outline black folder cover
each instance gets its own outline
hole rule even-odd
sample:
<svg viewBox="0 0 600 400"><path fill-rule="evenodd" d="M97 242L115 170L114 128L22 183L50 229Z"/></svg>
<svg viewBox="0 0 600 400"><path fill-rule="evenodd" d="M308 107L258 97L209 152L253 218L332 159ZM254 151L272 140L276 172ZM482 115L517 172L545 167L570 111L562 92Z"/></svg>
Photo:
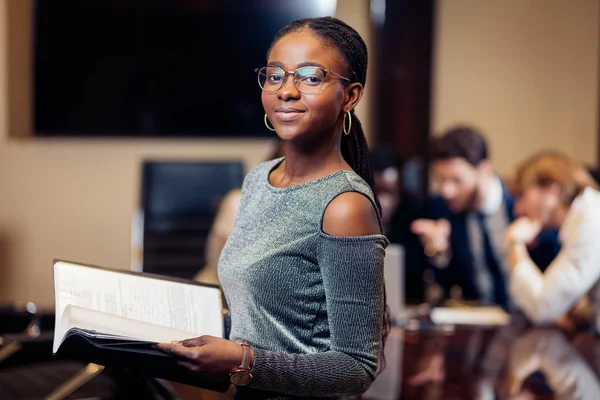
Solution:
<svg viewBox="0 0 600 400"><path fill-rule="evenodd" d="M153 348L154 342L130 340L117 336L113 337L84 329L72 328L67 333L57 352L57 355L64 356L113 368L128 369L139 371L151 376L220 392L226 392L230 385L229 377L225 375L199 374L179 365L177 358Z"/></svg>

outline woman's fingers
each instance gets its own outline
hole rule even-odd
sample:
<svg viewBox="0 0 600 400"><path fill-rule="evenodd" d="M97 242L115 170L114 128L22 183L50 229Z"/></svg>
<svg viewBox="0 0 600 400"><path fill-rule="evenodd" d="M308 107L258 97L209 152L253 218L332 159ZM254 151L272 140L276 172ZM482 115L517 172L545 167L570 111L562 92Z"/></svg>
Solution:
<svg viewBox="0 0 600 400"><path fill-rule="evenodd" d="M201 336L195 338L187 339L180 341L179 342L180 345L187 347L201 346L205 344L206 344L210 337L206 336Z"/></svg>
<svg viewBox="0 0 600 400"><path fill-rule="evenodd" d="M183 345L178 344L162 343L156 344L156 348L166 353L172 354L180 358L193 361L200 364L201 351L199 347L187 347Z"/></svg>

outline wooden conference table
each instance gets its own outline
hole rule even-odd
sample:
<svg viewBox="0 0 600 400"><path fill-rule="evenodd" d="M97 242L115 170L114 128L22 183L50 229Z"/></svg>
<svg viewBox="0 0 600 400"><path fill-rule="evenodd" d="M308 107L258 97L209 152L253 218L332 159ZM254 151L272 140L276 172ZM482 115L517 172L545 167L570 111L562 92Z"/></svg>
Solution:
<svg viewBox="0 0 600 400"><path fill-rule="evenodd" d="M511 399L515 400L544 399L600 399L600 340L595 334L586 332L568 336L558 329L532 329L523 317L512 318L511 324L503 326L470 326L422 324L408 329L393 328L388 338L385 351L386 357L386 367L363 398L368 399L445 399ZM221 399L232 398L233 391L224 395L174 383L173 387L182 399ZM28 350L22 357L31 354L44 358L51 358L51 335L50 331L39 338L49 337ZM19 361L19 354L10 358Z"/></svg>

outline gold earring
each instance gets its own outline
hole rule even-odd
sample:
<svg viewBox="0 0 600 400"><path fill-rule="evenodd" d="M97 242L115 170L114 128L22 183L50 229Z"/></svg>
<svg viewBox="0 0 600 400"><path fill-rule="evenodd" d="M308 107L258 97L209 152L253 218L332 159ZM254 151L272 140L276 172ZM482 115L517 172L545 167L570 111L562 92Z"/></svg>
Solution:
<svg viewBox="0 0 600 400"><path fill-rule="evenodd" d="M266 113L265 112L264 119L264 123L268 130L269 129L271 131L276 131L275 128L271 128L268 123L268 118Z"/></svg>
<svg viewBox="0 0 600 400"><path fill-rule="evenodd" d="M352 119L350 111L347 111L348 120L349 122L347 130L346 127L346 123L345 125L346 118L344 118L343 129L343 131L345 135L349 135L351 131L352 121Z"/></svg>

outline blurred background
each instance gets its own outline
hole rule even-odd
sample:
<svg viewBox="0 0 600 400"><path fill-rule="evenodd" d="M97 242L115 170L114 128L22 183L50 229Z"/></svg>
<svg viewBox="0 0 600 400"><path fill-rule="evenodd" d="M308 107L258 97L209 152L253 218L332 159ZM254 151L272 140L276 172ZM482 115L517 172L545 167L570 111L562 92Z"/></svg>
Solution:
<svg viewBox="0 0 600 400"><path fill-rule="evenodd" d="M430 142L452 127L465 124L483 132L498 176L506 178L520 161L541 150L558 149L598 172L600 152L599 100L600 0L60 0L0 0L0 335L8 331L8 316L18 317L12 331L45 346L14 354L0 336L0 370L51 357L49 349L54 319L53 259L58 259L114 268L153 272L217 283L215 262L231 228L244 175L257 164L280 153L275 134L265 127L255 69L264 65L267 50L276 31L297 18L333 15L359 31L369 47L369 72L365 94L357 110L374 156L374 166L385 183L390 169L400 168L401 180L392 174L392 184L403 188L381 188L388 203L399 207L401 229L386 231L410 251L389 250L386 264L418 266L424 256L420 245L409 231L409 223L417 215L408 199L420 205L431 191L431 175L427 165ZM398 387L433 382L432 390L414 398L448 398L448 393L461 393L475 385L477 396L459 398L495 398L489 396L521 325L492 330L457 331L443 324L393 330L386 351L391 366L370 393L370 398L398 398ZM550 332L537 332L513 346L513 358L529 352L545 352L530 343L555 342L554 349L576 366L580 364L578 348L597 367L599 350L597 336L567 342ZM396 270L396 275L386 278L399 316L405 299L423 301L432 278L419 269ZM63 364L63 372L42 366L28 377L41 380L55 372L56 382L78 373L82 365ZM10 387L15 378L0 371L0 387ZM96 378L97 388L107 389L111 385ZM445 379L450 392L438 388ZM485 367L473 367L480 358Z"/></svg>
<svg viewBox="0 0 600 400"><path fill-rule="evenodd" d="M285 24L302 16L335 15L357 29L369 45L370 63L366 94L358 109L371 145L387 145L398 151L404 160L421 166L430 137L457 123L473 124L487 134L495 169L503 175L535 150L557 148L591 166L597 165L600 151L598 120L598 79L600 0L434 0L192 1L66 1L0 0L0 301L27 300L44 307L53 307L52 260L56 258L125 269L135 264L135 240L131 227L142 202L144 160L240 162L246 172L273 152L273 135L263 127L259 90L253 69L262 65L272 35ZM414 188L417 192L426 190L427 175L416 168Z"/></svg>

